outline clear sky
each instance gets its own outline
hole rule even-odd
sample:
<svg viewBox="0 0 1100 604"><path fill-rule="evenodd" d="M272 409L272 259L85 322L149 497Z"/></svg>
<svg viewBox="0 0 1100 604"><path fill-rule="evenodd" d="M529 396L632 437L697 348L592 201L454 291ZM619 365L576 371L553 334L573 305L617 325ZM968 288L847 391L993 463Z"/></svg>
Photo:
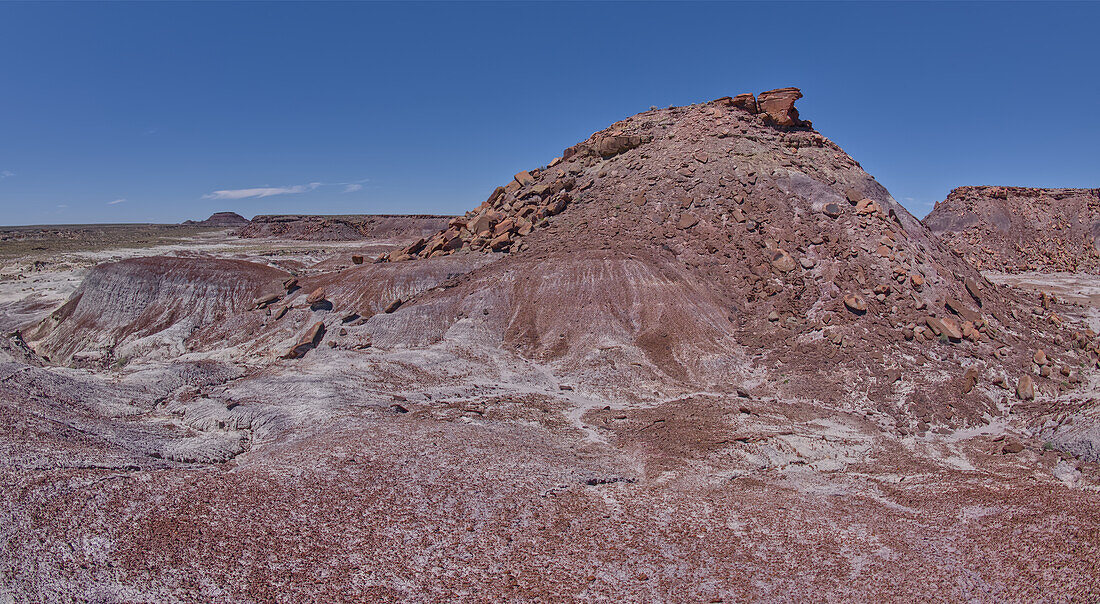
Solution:
<svg viewBox="0 0 1100 604"><path fill-rule="evenodd" d="M249 217L262 213L457 213L473 207L520 169L543 165L568 146L617 120L650 107L685 104L786 86L802 87L801 113L821 132L841 145L918 217L955 187L968 184L1100 187L1100 47L1097 43L1100 3L911 3L631 4L544 3L436 4L210 3L28 4L0 2L0 224L179 221L229 209Z"/></svg>

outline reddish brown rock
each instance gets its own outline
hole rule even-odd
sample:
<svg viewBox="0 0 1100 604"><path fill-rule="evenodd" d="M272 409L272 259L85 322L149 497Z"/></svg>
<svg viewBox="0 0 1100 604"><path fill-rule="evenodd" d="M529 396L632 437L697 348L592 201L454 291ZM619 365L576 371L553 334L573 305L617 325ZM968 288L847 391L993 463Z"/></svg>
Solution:
<svg viewBox="0 0 1100 604"><path fill-rule="evenodd" d="M680 218L677 224L677 228L682 229L688 229L692 227L698 223L699 219L695 215L688 213L684 213Z"/></svg>
<svg viewBox="0 0 1100 604"><path fill-rule="evenodd" d="M798 265L791 255L786 251L782 249L778 249L773 251L770 259L773 267L781 272L789 272L794 270Z"/></svg>
<svg viewBox="0 0 1100 604"><path fill-rule="evenodd" d="M264 308L277 301L281 298L281 294L270 294L257 299L254 302L254 308L259 309Z"/></svg>
<svg viewBox="0 0 1100 604"><path fill-rule="evenodd" d="M729 105L749 112L755 114L759 112L757 100L753 94L747 93L738 94L729 101Z"/></svg>
<svg viewBox="0 0 1100 604"><path fill-rule="evenodd" d="M513 243L509 233L503 233L490 240L489 247L494 251L501 251L509 247Z"/></svg>
<svg viewBox="0 0 1100 604"><path fill-rule="evenodd" d="M351 258L353 264L359 265L363 264L364 260L364 256L360 255L352 255Z"/></svg>
<svg viewBox="0 0 1100 604"><path fill-rule="evenodd" d="M312 305L316 304L326 299L327 294L325 289L322 287L318 287L309 294L306 299L307 304Z"/></svg>
<svg viewBox="0 0 1100 604"><path fill-rule="evenodd" d="M481 214L472 221L469 228L472 233L481 235L482 234L486 234L491 232L493 225L493 221L487 214Z"/></svg>
<svg viewBox="0 0 1100 604"><path fill-rule="evenodd" d="M764 92L757 96L757 104L761 113L765 114L769 122L777 126L786 128L802 126L806 124L800 119L794 104L797 99L803 98L799 88L789 87Z"/></svg>
<svg viewBox="0 0 1100 604"><path fill-rule="evenodd" d="M1042 349L1037 349L1033 356L1033 362L1037 365L1041 367L1048 365L1050 362L1044 350Z"/></svg>
<svg viewBox="0 0 1100 604"><path fill-rule="evenodd" d="M530 172L526 171L520 171L519 173L515 174L514 179L516 182L522 186L527 186L533 184L535 181Z"/></svg>
<svg viewBox="0 0 1100 604"><path fill-rule="evenodd" d="M856 205L856 215L868 215L877 213L881 213L881 208L877 202L866 198L859 201Z"/></svg>
<svg viewBox="0 0 1100 604"><path fill-rule="evenodd" d="M957 299L949 297L945 298L945 307L967 321L977 322L981 316L978 312L972 309Z"/></svg>
<svg viewBox="0 0 1100 604"><path fill-rule="evenodd" d="M282 356L286 359L295 359L300 358L319 344L325 332L325 327L323 322L317 322L312 326L292 348Z"/></svg>
<svg viewBox="0 0 1100 604"><path fill-rule="evenodd" d="M1016 394L1018 399L1025 400L1029 400L1034 399L1035 395L1034 386L1034 381L1030 375L1024 374L1019 379L1016 388Z"/></svg>
<svg viewBox="0 0 1100 604"><path fill-rule="evenodd" d="M962 393L967 394L971 392L976 385L979 375L977 368L972 366L967 369L964 374L963 379Z"/></svg>
<svg viewBox="0 0 1100 604"><path fill-rule="evenodd" d="M867 308L867 304L863 297L858 294L853 293L844 297L843 302L848 309L853 312L859 314L866 312Z"/></svg>
<svg viewBox="0 0 1100 604"><path fill-rule="evenodd" d="M596 142L595 151L601 156L605 158L611 157L637 147L644 143L645 139L639 135L612 135L599 138Z"/></svg>

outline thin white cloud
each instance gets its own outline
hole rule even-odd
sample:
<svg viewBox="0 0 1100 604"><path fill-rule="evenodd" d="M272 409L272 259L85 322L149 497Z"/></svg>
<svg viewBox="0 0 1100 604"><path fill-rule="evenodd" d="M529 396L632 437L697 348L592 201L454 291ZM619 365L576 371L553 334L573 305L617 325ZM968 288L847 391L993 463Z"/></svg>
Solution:
<svg viewBox="0 0 1100 604"><path fill-rule="evenodd" d="M119 198L112 201L107 202L107 205L116 205L128 201L124 198Z"/></svg>
<svg viewBox="0 0 1100 604"><path fill-rule="evenodd" d="M292 194L298 194L312 191L323 184L314 182L307 185L300 185L281 187L262 187L241 189L223 190L218 190L202 196L205 199L234 200L253 198L261 198L279 195Z"/></svg>
<svg viewBox="0 0 1100 604"><path fill-rule="evenodd" d="M65 209L69 207L67 204L58 204L56 207L59 209Z"/></svg>
<svg viewBox="0 0 1100 604"><path fill-rule="evenodd" d="M370 179L363 179L349 182L312 182L306 185L299 185L276 187L269 186L240 189L217 190L201 196L205 199L231 200L250 199L256 199L279 195L298 194L310 192L322 187L338 186L343 187L343 193L350 193L362 190L364 184Z"/></svg>
<svg viewBox="0 0 1100 604"><path fill-rule="evenodd" d="M10 177L15 176L15 173L8 170L0 170L0 180L2 180Z"/></svg>

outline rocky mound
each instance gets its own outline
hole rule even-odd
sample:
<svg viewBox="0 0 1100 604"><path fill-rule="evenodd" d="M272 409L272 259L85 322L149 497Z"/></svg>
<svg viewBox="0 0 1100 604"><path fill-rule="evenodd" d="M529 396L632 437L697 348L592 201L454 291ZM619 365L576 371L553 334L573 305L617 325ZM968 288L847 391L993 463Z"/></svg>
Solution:
<svg viewBox="0 0 1100 604"><path fill-rule="evenodd" d="M1053 344L1040 324L1014 318L1008 295L955 255L840 148L799 119L793 105L798 91L785 90L723 99L700 105L650 111L626 119L569 149L545 167L521 172L473 211L451 221L448 229L377 260L396 262L466 253L502 252L508 259L467 274L452 291L432 292L392 317L382 317L367 326L375 340L395 342L410 337L445 340L448 323L481 310L498 319L496 336L506 345L615 390L657 381L731 388L735 383L766 383L763 373L782 373L786 379L765 386L783 395L852 404L854 391L878 395L880 407L904 430L926 430L938 421L962 426L991 411L1002 390L993 383L1014 384L1028 371L1030 351ZM1058 364L1072 366L1083 353L1072 353ZM1041 379L1040 389L1057 388L1055 380ZM881 400L901 396L901 407Z"/></svg>
<svg viewBox="0 0 1100 604"><path fill-rule="evenodd" d="M250 224L240 230L237 235L246 238L275 237L287 239L322 241L351 241L363 239L392 239L401 241L421 237L446 227L450 216L425 215L357 215L335 216L307 215L260 215L253 218Z"/></svg>
<svg viewBox="0 0 1100 604"><path fill-rule="evenodd" d="M944 201L938 202L923 222L957 254L962 256L979 269L1009 272L1036 271L1100 272L1100 189L1066 189L984 186L955 188Z"/></svg>
<svg viewBox="0 0 1100 604"><path fill-rule="evenodd" d="M223 227L241 227L249 224L249 220L238 214L233 212L216 212L206 219L201 221L195 221L189 220L181 223L185 225L196 226Z"/></svg>

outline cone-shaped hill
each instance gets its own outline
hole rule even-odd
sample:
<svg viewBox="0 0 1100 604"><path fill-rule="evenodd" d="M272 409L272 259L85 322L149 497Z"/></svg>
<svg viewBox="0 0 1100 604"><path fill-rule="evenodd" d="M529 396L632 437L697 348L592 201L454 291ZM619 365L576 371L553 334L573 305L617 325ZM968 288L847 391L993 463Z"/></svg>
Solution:
<svg viewBox="0 0 1100 604"><path fill-rule="evenodd" d="M899 375L904 375L910 404L937 407L946 415L988 412L993 397L971 393L968 369L987 384L1007 373L1007 383L1015 383L1030 349L1053 343L1013 316L1004 292L985 281L975 269L950 252L845 152L799 119L792 103L802 95L795 88L645 112L622 121L571 148L548 166L520 174L446 231L379 260L400 264L466 252L507 251L509 258L473 272L446 289L428 293L404 311L368 325L374 339L394 345L409 338L444 339L453 319L488 313L502 341L531 357L555 361L597 383L639 386L666 379L712 388L769 381L780 393L839 401L849 399L853 390L900 394Z"/></svg>

